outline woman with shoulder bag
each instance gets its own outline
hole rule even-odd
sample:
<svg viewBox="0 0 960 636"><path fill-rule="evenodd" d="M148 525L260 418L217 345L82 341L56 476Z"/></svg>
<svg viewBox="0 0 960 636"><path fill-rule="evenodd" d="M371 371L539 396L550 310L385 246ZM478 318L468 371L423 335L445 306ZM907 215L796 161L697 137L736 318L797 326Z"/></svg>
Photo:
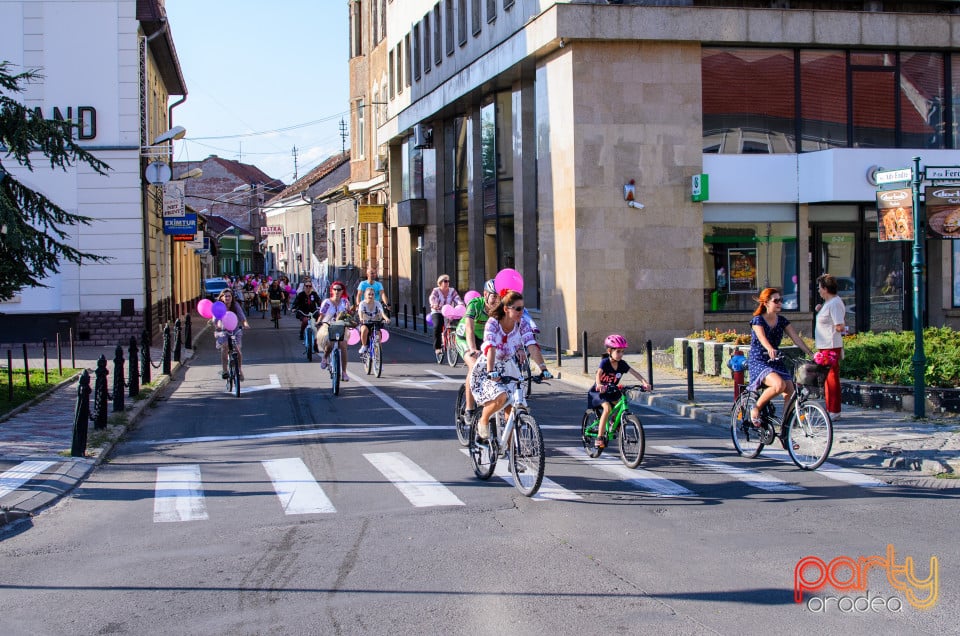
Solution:
<svg viewBox="0 0 960 636"><path fill-rule="evenodd" d="M818 291L824 302L816 305L815 338L815 345L819 351L818 357L824 360L830 367L825 383L824 389L826 408L832 420L840 420L841 400L841 390L839 374L839 363L843 356L843 342L842 337L845 332L845 306L841 298L837 295L838 289L836 278L828 273L817 277Z"/></svg>

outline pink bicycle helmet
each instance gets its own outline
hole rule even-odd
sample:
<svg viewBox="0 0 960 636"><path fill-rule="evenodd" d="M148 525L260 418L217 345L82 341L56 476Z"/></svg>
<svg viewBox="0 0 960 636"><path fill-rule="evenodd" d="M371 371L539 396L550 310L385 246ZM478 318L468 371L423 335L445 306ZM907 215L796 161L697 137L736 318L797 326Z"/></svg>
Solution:
<svg viewBox="0 0 960 636"><path fill-rule="evenodd" d="M618 334L612 334L607 336L604 342L605 348L620 349L626 349L628 345L627 340L622 336Z"/></svg>

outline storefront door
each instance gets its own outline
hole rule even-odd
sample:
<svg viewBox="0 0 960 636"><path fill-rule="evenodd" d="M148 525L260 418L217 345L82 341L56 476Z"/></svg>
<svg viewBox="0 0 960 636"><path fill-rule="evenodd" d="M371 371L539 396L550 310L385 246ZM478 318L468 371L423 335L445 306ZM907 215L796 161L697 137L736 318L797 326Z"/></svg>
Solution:
<svg viewBox="0 0 960 636"><path fill-rule="evenodd" d="M909 328L908 294L910 285L906 251L902 242L879 242L875 223L867 221L864 225L828 223L820 223L811 225L811 244L814 255L811 265L811 288L810 305L811 309L821 302L816 287L816 278L823 273L830 273L837 278L838 294L846 306L847 316L846 322L851 332L900 330Z"/></svg>

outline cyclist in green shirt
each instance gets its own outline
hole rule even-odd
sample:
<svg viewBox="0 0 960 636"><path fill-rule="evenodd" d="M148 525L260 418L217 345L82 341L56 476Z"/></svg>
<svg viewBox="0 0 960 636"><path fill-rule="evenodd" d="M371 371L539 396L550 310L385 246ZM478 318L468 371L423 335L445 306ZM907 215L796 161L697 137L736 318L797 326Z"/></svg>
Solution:
<svg viewBox="0 0 960 636"><path fill-rule="evenodd" d="M500 304L501 300L495 288L494 279L489 279L484 286L483 295L470 301L463 318L459 322L455 334L457 348L468 369L467 377L465 382L466 390L466 413L468 417L472 416L475 406L475 401L470 388L470 374L479 354L479 344L483 341L485 325L489 317L489 313Z"/></svg>

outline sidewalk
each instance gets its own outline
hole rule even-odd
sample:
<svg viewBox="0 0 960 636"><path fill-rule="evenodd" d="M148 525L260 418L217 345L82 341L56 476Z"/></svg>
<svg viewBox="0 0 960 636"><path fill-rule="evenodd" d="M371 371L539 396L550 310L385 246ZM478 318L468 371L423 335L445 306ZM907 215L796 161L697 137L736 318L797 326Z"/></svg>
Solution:
<svg viewBox="0 0 960 636"><path fill-rule="evenodd" d="M74 488L108 455L114 444L159 395L160 390L170 381L170 376L161 375L162 348L151 346L151 389L142 399L135 400L125 393L125 410L114 414L112 400L108 405L108 427L103 430L95 430L92 419L89 426L86 457L70 457L79 375L55 387L33 402L17 408L0 423L0 526L32 515L55 502ZM76 346L75 351L76 368L90 370L92 390L98 358L102 355L108 360L108 390L112 393L114 347ZM193 356L194 350L181 348L181 363L171 362L171 376L175 375L181 365ZM124 349L124 377L129 381L131 364ZM72 362L67 355L63 365L68 368ZM91 416L95 398L91 392L90 400Z"/></svg>
<svg viewBox="0 0 960 636"><path fill-rule="evenodd" d="M841 419L834 425L834 440L829 461L853 468L893 468L899 477L929 477L943 473L960 474L960 417L928 413L925 420L914 420L912 412L875 409L844 405ZM729 430L733 391L732 382L698 374L694 375L694 400L688 401L687 375L668 363L658 363L655 351L652 380L654 392L641 394L634 402ZM556 352L544 346L544 356L550 370L563 381L585 392L592 385L594 374L600 360L600 355L589 357L585 374L582 356L561 355L561 367L557 367ZM624 359L644 376L648 374L646 356L642 354L627 354ZM415 332L394 326L392 332L432 343L432 337L419 330ZM943 487L955 483L960 487L960 480L924 479L922 484ZM782 409L782 400L776 400L778 411Z"/></svg>

